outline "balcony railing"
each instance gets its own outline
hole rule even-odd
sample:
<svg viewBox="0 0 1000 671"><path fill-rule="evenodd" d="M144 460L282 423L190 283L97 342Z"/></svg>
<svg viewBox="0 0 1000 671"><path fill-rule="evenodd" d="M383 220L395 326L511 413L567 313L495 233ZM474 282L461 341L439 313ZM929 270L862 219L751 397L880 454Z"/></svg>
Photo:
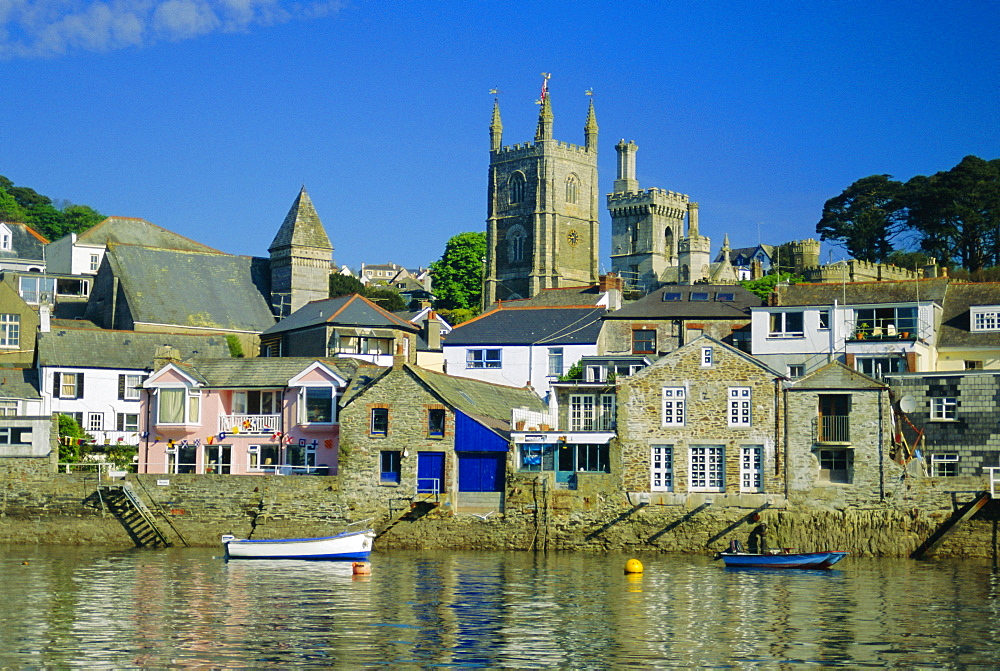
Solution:
<svg viewBox="0 0 1000 671"><path fill-rule="evenodd" d="M514 408L512 411L512 421L515 431L538 431L557 430L558 422L558 417L556 414L542 413L528 410L525 408Z"/></svg>
<svg viewBox="0 0 1000 671"><path fill-rule="evenodd" d="M87 431L94 439L94 444L106 446L122 445L135 446L139 444L140 439L138 430L133 431L89 430Z"/></svg>
<svg viewBox="0 0 1000 671"><path fill-rule="evenodd" d="M219 432L230 433L269 434L277 432L280 426L280 415L266 415L239 414L235 415L224 415L219 417Z"/></svg>
<svg viewBox="0 0 1000 671"><path fill-rule="evenodd" d="M818 418L817 427L817 443L832 442L843 443L850 442L850 431L849 416L845 415L826 415Z"/></svg>

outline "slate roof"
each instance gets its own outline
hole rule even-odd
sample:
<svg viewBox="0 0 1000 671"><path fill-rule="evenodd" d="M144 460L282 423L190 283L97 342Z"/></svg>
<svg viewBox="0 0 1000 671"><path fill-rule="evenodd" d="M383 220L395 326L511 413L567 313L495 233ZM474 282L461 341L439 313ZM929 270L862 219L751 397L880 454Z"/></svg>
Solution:
<svg viewBox="0 0 1000 671"><path fill-rule="evenodd" d="M838 283L804 283L777 287L779 306L833 305L834 301L841 305L856 305L934 301L939 304L943 303L949 280L948 278L915 280Z"/></svg>
<svg viewBox="0 0 1000 671"><path fill-rule="evenodd" d="M168 249L208 252L219 252L217 250L179 235L143 219L128 217L109 217L77 236L77 244L83 244L104 246L109 243L128 244Z"/></svg>
<svg viewBox="0 0 1000 671"><path fill-rule="evenodd" d="M5 368L0 367L0 399L40 399L38 372L37 369Z"/></svg>
<svg viewBox="0 0 1000 671"><path fill-rule="evenodd" d="M791 391L818 390L869 390L886 388L886 385L853 369L838 361L834 360L791 384L787 388Z"/></svg>
<svg viewBox="0 0 1000 671"><path fill-rule="evenodd" d="M222 359L214 358L197 358L176 365L207 388L228 389L271 388L287 386L288 381L316 362L320 362L347 380L351 378L354 368L347 362L339 360L321 359L313 357L259 357Z"/></svg>
<svg viewBox="0 0 1000 671"><path fill-rule="evenodd" d="M49 241L25 223L3 222L11 233L11 249L7 250L0 249L0 259L12 259L34 261L42 261L44 257L43 248Z"/></svg>
<svg viewBox="0 0 1000 671"><path fill-rule="evenodd" d="M332 245L312 202L303 185L291 207L269 248L270 251L291 245L313 247L333 250Z"/></svg>
<svg viewBox="0 0 1000 671"><path fill-rule="evenodd" d="M596 343L601 326L601 318L606 312L604 308L579 307L547 307L510 309L502 307L457 325L444 339L443 345L486 345L587 344Z"/></svg>
<svg viewBox="0 0 1000 671"><path fill-rule="evenodd" d="M624 319L750 319L749 308L762 306L762 302L760 298L738 285L669 285L656 290L641 299L605 316L605 320ZM733 294L734 301L717 301L717 294ZM691 300L691 294L704 294L708 293L708 300ZM679 294L680 300L664 300L664 294Z"/></svg>
<svg viewBox="0 0 1000 671"><path fill-rule="evenodd" d="M543 289L531 298L505 301L500 301L492 307L501 305L507 308L532 307L567 307L596 306L597 302L605 296L606 291L601 291L597 285L571 287Z"/></svg>
<svg viewBox="0 0 1000 671"><path fill-rule="evenodd" d="M1000 348L1000 332L971 332L970 306L1000 305L1000 283L965 283L951 282L948 286L943 305L941 326L938 333L937 346L942 347L987 347Z"/></svg>
<svg viewBox="0 0 1000 671"><path fill-rule="evenodd" d="M771 245L761 244L756 246L740 248L732 248L730 251L730 259L735 266L737 259L744 258L749 259L760 249L766 253L769 258L773 258L775 246ZM714 262L721 262L724 257L724 252L720 251L715 258Z"/></svg>
<svg viewBox="0 0 1000 671"><path fill-rule="evenodd" d="M225 337L220 335L187 335L125 331L78 329L55 329L49 332L38 333L36 348L39 366L59 366L143 370L152 370L156 349L163 345L171 345L179 351L182 360L194 357L229 357L229 349Z"/></svg>
<svg viewBox="0 0 1000 671"><path fill-rule="evenodd" d="M284 319L264 331L266 335L296 330L323 324L358 327L402 329L411 332L419 332L419 327L400 317L383 309L359 294L335 298L313 301L306 304Z"/></svg>
<svg viewBox="0 0 1000 671"><path fill-rule="evenodd" d="M270 294L267 260L216 253L205 253L111 244L106 257L126 296L134 321L139 322L250 332L261 332L275 324L266 296Z"/></svg>

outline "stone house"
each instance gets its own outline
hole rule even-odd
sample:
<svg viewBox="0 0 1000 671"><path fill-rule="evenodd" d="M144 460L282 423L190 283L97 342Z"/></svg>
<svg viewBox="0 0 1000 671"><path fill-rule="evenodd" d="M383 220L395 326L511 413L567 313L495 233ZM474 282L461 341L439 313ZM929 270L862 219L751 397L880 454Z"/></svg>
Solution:
<svg viewBox="0 0 1000 671"><path fill-rule="evenodd" d="M397 502L430 501L456 512L502 511L503 495L507 479L512 410L516 407L544 414L546 405L530 389L506 387L471 379L455 377L419 368L397 358L392 368L361 367L341 403L341 487L361 505L384 509Z"/></svg>
<svg viewBox="0 0 1000 671"><path fill-rule="evenodd" d="M749 351L749 332L746 328L750 322L750 310L763 303L756 295L737 285L667 285L635 302L604 316L598 347L599 353L610 355L630 354L647 356L654 359L669 353L704 334L745 351Z"/></svg>
<svg viewBox="0 0 1000 671"><path fill-rule="evenodd" d="M35 344L40 320L39 313L20 296L14 284L8 281L11 277L10 273L4 273L0 286L0 365L9 366L29 367L33 364Z"/></svg>
<svg viewBox="0 0 1000 671"><path fill-rule="evenodd" d="M624 487L633 503L678 504L694 500L755 506L780 499L784 493L783 416L780 400L783 376L747 354L705 334L624 379L617 380L617 432Z"/></svg>
<svg viewBox="0 0 1000 671"><path fill-rule="evenodd" d="M791 503L839 509L849 506L866 505L882 502L901 475L903 469L892 460L893 419L888 386L837 361L833 361L789 385L786 390L786 495Z"/></svg>
<svg viewBox="0 0 1000 671"><path fill-rule="evenodd" d="M141 401L139 464L140 473L183 473L235 475L335 474L338 466L339 425L338 402L355 368L350 360L335 361L310 358L193 359L183 362L172 348L163 348L157 355L157 368L144 383Z"/></svg>

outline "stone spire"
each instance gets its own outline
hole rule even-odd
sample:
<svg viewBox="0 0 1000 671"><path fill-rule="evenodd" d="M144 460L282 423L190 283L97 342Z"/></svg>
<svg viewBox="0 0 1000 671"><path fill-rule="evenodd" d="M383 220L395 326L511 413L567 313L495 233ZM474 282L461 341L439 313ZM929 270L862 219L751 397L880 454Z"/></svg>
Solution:
<svg viewBox="0 0 1000 671"><path fill-rule="evenodd" d="M270 253L285 246L298 245L329 249L332 255L333 248L304 185L293 203L280 228L268 249Z"/></svg>
<svg viewBox="0 0 1000 671"><path fill-rule="evenodd" d="M585 140L585 146L588 151L597 152L598 127L592 97L590 100L587 119L584 130Z"/></svg>
<svg viewBox="0 0 1000 671"><path fill-rule="evenodd" d="M553 116L550 103L550 97L547 93L541 100L541 106L535 138L536 142L548 140L552 140L553 124Z"/></svg>
<svg viewBox="0 0 1000 671"><path fill-rule="evenodd" d="M269 248L271 283L271 302L273 314L282 319L309 301L326 298L329 294L329 277L333 261L333 248L309 196L303 185Z"/></svg>
<svg viewBox="0 0 1000 671"><path fill-rule="evenodd" d="M502 139L503 127L500 114L498 99L494 99L494 103L491 123L489 128L491 141L491 151L495 152L500 150L502 146Z"/></svg>
<svg viewBox="0 0 1000 671"><path fill-rule="evenodd" d="M723 261L728 264L731 263L730 255L731 249L728 234L727 232L724 236L723 246L722 247Z"/></svg>

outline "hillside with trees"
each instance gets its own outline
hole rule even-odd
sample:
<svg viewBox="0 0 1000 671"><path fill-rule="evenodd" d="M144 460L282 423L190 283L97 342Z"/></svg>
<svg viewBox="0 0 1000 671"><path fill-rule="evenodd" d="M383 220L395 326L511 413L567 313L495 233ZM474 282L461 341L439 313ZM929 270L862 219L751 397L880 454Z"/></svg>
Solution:
<svg viewBox="0 0 1000 671"><path fill-rule="evenodd" d="M25 223L52 242L70 233L82 233L103 220L106 217L87 205L78 205L65 201L56 202L28 187L17 186L9 179L0 174L0 221Z"/></svg>

